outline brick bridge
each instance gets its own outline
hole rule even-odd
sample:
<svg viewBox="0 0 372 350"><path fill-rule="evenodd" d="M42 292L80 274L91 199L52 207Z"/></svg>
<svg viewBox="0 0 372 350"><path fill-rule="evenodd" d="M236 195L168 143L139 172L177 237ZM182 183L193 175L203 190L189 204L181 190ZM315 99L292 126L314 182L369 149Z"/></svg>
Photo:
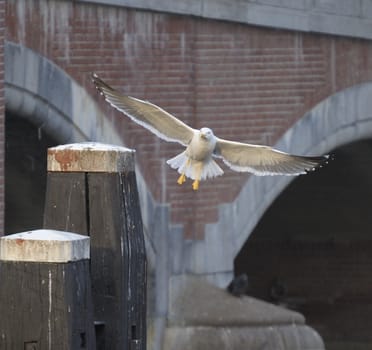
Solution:
<svg viewBox="0 0 372 350"><path fill-rule="evenodd" d="M219 137L253 143L275 145L282 150L302 154L321 154L334 151L351 143L372 138L372 1L322 0L257 0L225 2L221 0L160 1L152 6L146 1L68 1L14 0L0 2L0 36L4 37L1 99L3 108L5 102L7 158L4 166L10 180L5 183L6 200L5 233L38 224L42 199L22 178L32 162L35 170L28 176L40 179L42 189L43 153L48 145L89 140L126 145L137 150L138 179L148 243L150 266L159 290L182 274L206 275L208 279L221 286L226 285L236 270L248 271L241 256L248 238L266 211L284 189L294 188L287 177L260 178L226 170L223 177L201 184L201 189L195 193L189 183L181 187L176 184L177 173L166 166L165 160L182 151L180 146L163 142L108 107L95 92L90 80L93 70L115 87L135 97L150 100L194 127L210 126ZM327 188L335 188L324 199L336 205L334 196L342 187L341 181L332 187L334 177L340 176L330 165ZM165 296L157 300L156 312L161 315L167 314L167 291ZM304 191L307 197L323 189L318 174L309 175L316 185L312 191ZM23 150L37 142L41 148L19 162ZM33 217L22 217L23 223L14 218L21 205L24 211L31 210ZM370 165L363 161L356 170L371 175ZM312 215L313 209L307 207L306 215L296 212L299 218ZM363 146L363 154L368 155L368 146ZM325 221L317 214L313 221ZM298 207L304 200L297 195ZM357 156L356 147L348 151ZM22 198L25 188L30 196ZM366 232L364 225L358 232Z"/></svg>

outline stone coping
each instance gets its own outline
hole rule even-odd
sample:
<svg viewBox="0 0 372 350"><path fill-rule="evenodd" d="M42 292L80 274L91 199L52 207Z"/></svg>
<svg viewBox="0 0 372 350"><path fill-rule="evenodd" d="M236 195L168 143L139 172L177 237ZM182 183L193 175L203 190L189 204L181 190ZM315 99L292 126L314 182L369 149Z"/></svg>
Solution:
<svg viewBox="0 0 372 350"><path fill-rule="evenodd" d="M53 172L121 172L134 171L135 164L134 163L134 150L124 147L105 144L94 142L83 142L81 143L77 143L57 146L48 149L48 161L47 170Z"/></svg>
<svg viewBox="0 0 372 350"><path fill-rule="evenodd" d="M61 231L45 229L41 229L4 236L0 238L0 261L48 262L63 263L85 259L89 259L90 255L90 237L73 233Z"/></svg>
<svg viewBox="0 0 372 350"><path fill-rule="evenodd" d="M190 275L183 275L171 277L169 316L169 326L194 326L192 327L201 326L245 326L249 325L254 326L262 325L305 324L305 317L299 313L247 296L237 297L233 296L223 289L217 287L206 282L204 278Z"/></svg>

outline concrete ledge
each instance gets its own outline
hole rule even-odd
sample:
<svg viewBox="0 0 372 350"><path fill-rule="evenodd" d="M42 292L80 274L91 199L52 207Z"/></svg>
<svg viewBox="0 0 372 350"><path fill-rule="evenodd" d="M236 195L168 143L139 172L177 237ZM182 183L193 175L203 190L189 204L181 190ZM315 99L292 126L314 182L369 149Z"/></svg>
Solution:
<svg viewBox="0 0 372 350"><path fill-rule="evenodd" d="M223 289L218 288L211 284L207 283L203 277L187 275L173 276L171 280L168 324L172 326L234 326L238 327L251 325L253 326L262 325L305 324L304 316L299 313L285 309L251 297L245 296L239 298L231 295Z"/></svg>
<svg viewBox="0 0 372 350"><path fill-rule="evenodd" d="M272 326L230 327L184 327L186 328L175 327L167 328L165 333L164 350L212 350L219 349L240 350L244 349L257 350L325 350L324 344L320 336L314 330L307 326L303 325L290 325L278 326L274 325Z"/></svg>
<svg viewBox="0 0 372 350"><path fill-rule="evenodd" d="M95 3L107 5L131 7L146 10L195 16L212 19L223 20L261 26L308 32L329 34L372 39L372 0L360 0L356 1L344 0L227 0L182 0L176 1L168 0L78 0L82 2Z"/></svg>
<svg viewBox="0 0 372 350"><path fill-rule="evenodd" d="M207 283L203 278L187 275L172 277L171 281L168 326L165 331L164 344L164 350L197 350L222 349L239 350L243 349L256 350L324 350L324 344L318 333L306 325L303 315L247 296L235 297L223 290Z"/></svg>
<svg viewBox="0 0 372 350"><path fill-rule="evenodd" d="M7 261L51 262L62 263L72 261L76 261L90 258L90 237L68 232L42 229L14 234L6 236L0 238L0 260Z"/></svg>
<svg viewBox="0 0 372 350"><path fill-rule="evenodd" d="M113 172L134 171L134 155L135 151L124 147L108 145L99 143L87 142L81 143L63 145L48 149L48 171L55 172Z"/></svg>

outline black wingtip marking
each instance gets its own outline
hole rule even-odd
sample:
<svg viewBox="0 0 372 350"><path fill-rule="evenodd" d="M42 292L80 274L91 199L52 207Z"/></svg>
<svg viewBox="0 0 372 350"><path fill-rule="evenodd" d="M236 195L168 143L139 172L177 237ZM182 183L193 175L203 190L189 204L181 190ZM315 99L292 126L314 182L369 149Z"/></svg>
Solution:
<svg viewBox="0 0 372 350"><path fill-rule="evenodd" d="M317 164L315 165L310 168L305 170L306 175L307 174L313 172L319 168L323 168L325 165L329 164L330 161L334 160L334 155L332 154L328 154L323 156L307 157L307 158Z"/></svg>
<svg viewBox="0 0 372 350"><path fill-rule="evenodd" d="M95 72L92 72L91 75L91 80L93 83L95 87L100 93L100 94L104 94L103 93L99 85L99 84L101 81L101 80Z"/></svg>
<svg viewBox="0 0 372 350"><path fill-rule="evenodd" d="M91 79L96 88L101 94L105 96L104 88L105 89L109 91L115 91L115 89L114 89L106 83L94 72L92 72L91 75Z"/></svg>

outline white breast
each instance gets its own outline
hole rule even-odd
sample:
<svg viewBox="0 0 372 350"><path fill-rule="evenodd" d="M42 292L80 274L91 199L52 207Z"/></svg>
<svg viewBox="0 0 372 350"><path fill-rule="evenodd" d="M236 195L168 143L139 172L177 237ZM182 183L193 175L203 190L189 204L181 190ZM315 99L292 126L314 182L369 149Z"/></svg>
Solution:
<svg viewBox="0 0 372 350"><path fill-rule="evenodd" d="M195 132L194 136L191 141L186 150L186 155L191 158L191 159L200 161L209 160L211 157L212 153L214 150L216 143L216 139L213 134L212 137L208 139L201 137L200 131L196 133Z"/></svg>

